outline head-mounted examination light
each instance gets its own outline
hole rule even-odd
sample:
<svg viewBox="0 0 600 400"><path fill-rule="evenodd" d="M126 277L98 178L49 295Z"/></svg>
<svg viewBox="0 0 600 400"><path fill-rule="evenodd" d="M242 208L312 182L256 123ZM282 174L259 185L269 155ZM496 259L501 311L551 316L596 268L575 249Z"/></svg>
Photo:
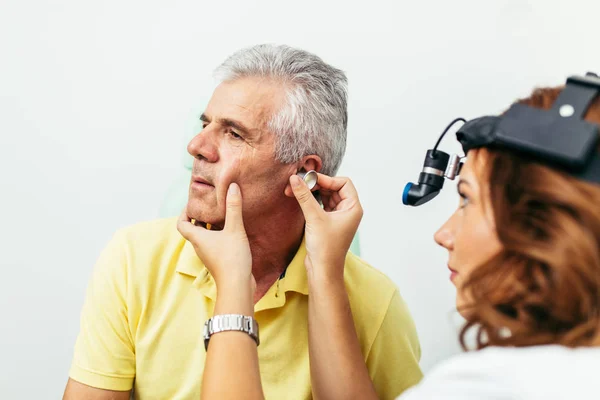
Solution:
<svg viewBox="0 0 600 400"><path fill-rule="evenodd" d="M567 79L566 86L557 99L550 110L543 110L516 103L503 116L486 116L467 121L459 117L451 122L441 135L433 149L427 151L422 171L417 184L409 183L405 186L403 194L403 204L413 206L419 206L429 201L439 194L446 178L453 180L459 173L462 165L461 157L448 154L437 149L446 132L458 121L465 122L456 133L457 139L461 144L465 155L472 149L484 147L489 148L503 148L521 153L550 166L567 172L579 179L594 183L600 184L600 154L596 151L599 140L599 126L583 119L587 110L600 91L600 77L592 72L582 76L572 76Z"/></svg>

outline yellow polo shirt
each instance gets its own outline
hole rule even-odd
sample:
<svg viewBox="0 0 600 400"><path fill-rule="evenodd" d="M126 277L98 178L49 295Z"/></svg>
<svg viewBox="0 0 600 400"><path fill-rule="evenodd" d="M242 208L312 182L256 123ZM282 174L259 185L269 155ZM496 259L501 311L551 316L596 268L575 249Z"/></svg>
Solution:
<svg viewBox="0 0 600 400"><path fill-rule="evenodd" d="M76 343L70 378L93 387L116 390L134 389L136 399L199 399L205 356L202 333L203 324L213 313L216 295L215 283L189 243L184 240L176 229L176 219L170 218L143 223L118 231L100 256L89 285L81 317L81 329ZM392 399L423 378L419 367L420 349L414 323L395 285L383 274L349 252L345 267L345 281L363 354L380 399ZM255 306L255 316L260 326L261 343L258 350L263 388L267 399L310 399L311 393L307 325L308 287L304 261L306 250L303 244L283 275Z"/></svg>

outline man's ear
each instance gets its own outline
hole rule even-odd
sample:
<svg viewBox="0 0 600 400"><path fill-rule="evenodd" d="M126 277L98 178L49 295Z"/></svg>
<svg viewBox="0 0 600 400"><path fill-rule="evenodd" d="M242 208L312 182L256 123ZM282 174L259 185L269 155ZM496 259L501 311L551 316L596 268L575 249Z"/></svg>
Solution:
<svg viewBox="0 0 600 400"><path fill-rule="evenodd" d="M322 162L321 158L317 155L309 155L304 157L296 164L297 168L296 173L301 171L306 172L313 170L317 172L320 172L322 168ZM293 192L289 183L288 183L285 188L284 192L287 197L294 197Z"/></svg>
<svg viewBox="0 0 600 400"><path fill-rule="evenodd" d="M301 167L300 165L299 171L303 171L307 172L313 170L317 172L320 172L322 168L322 161L320 157L316 155L308 155L310 156L305 156L301 162Z"/></svg>

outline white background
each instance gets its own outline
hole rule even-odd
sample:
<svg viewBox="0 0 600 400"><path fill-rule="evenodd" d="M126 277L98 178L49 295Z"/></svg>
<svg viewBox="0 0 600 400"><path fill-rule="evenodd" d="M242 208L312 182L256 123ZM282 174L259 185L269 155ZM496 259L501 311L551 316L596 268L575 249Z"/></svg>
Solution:
<svg viewBox="0 0 600 400"><path fill-rule="evenodd" d="M460 323L453 313L454 291L448 279L445 251L434 245L432 235L458 202L452 182L437 200L418 209L401 206L401 193L406 180L417 180L424 154L451 119L500 112L516 98L526 96L534 85L560 85L568 74L600 69L598 21L600 2L535 0L371 1L164 1L0 0L0 398L50 399L60 397L67 377L87 280L98 254L117 227L156 217L165 191L180 172L185 140L198 125L196 120L213 89L212 70L234 50L263 42L283 43L309 50L347 72L350 83L349 145L341 173L354 178L366 210L361 228L362 256L397 282L417 324L423 351L422 366L426 372L438 361L458 351L456 330ZM442 145L448 150L458 150L450 139Z"/></svg>

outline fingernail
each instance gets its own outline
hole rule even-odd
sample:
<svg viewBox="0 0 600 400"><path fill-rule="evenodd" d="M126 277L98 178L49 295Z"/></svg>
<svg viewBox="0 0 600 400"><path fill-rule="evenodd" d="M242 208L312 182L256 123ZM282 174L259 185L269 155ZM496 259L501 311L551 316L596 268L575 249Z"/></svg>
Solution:
<svg viewBox="0 0 600 400"><path fill-rule="evenodd" d="M236 195L240 193L239 186L235 183L231 183L228 190L228 194Z"/></svg>
<svg viewBox="0 0 600 400"><path fill-rule="evenodd" d="M301 180L298 176L294 175L291 178L291 186L297 188L301 186Z"/></svg>

